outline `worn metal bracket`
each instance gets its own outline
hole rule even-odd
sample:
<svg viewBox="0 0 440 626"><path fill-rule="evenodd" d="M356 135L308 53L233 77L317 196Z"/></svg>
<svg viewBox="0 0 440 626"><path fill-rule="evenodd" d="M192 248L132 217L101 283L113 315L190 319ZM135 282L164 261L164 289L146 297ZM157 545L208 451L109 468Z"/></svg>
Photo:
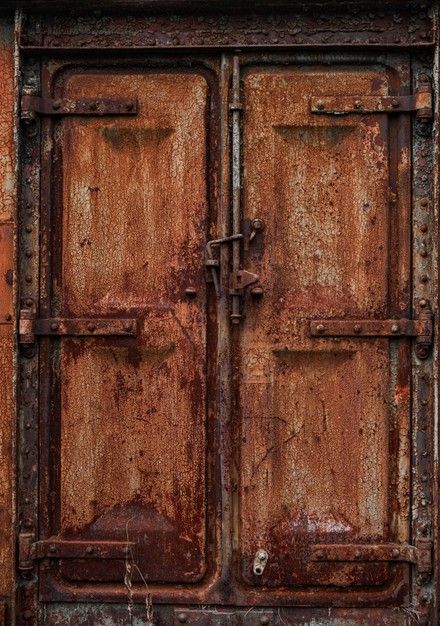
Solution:
<svg viewBox="0 0 440 626"><path fill-rule="evenodd" d="M432 310L430 305L427 301L423 300L418 303L418 319L388 319L382 320L360 319L322 319L309 321L309 332L312 337L356 337L360 338L377 337L415 337L415 347L417 358L424 359L428 357L432 347L434 330Z"/></svg>
<svg viewBox="0 0 440 626"><path fill-rule="evenodd" d="M21 309L19 321L19 344L25 346L29 346L35 343L36 336L131 336L137 335L138 329L138 323L136 319L132 318L52 318L36 319L34 310L30 308Z"/></svg>
<svg viewBox="0 0 440 626"><path fill-rule="evenodd" d="M82 559L86 558L103 559L125 559L127 555L135 545L133 542L121 541L106 541L66 540L55 537L44 540L36 541L34 532L24 532L19 534L18 541L18 555L19 553L18 566L20 571L28 571L33 569L35 565L35 561L47 558L70 559Z"/></svg>
<svg viewBox="0 0 440 626"><path fill-rule="evenodd" d="M391 543L375 544L317 544L311 546L310 560L318 562L404 562L415 565L417 572L425 574L432 572L432 549L433 547L431 539L418 539L415 543L415 545Z"/></svg>
<svg viewBox="0 0 440 626"><path fill-rule="evenodd" d="M84 98L76 99L68 98L52 99L30 94L23 94L21 100L21 118L26 121L32 118L37 114L44 115L79 115L94 116L117 115L136 115L138 111L138 104L136 99L130 98L119 98L115 99L99 98Z"/></svg>
<svg viewBox="0 0 440 626"><path fill-rule="evenodd" d="M242 609L231 609L227 607L206 607L194 608L178 607L174 609L174 626L185 624L191 626L276 626L280 623L278 618L279 614L278 610L270 609L250 608Z"/></svg>
<svg viewBox="0 0 440 626"><path fill-rule="evenodd" d="M433 114L433 107L431 87L422 85L418 91L412 95L388 96L366 94L361 96L325 96L312 97L310 100L310 113L332 115L365 114L371 114L382 113L389 114L410 113L415 112L418 118L428 120L432 118Z"/></svg>

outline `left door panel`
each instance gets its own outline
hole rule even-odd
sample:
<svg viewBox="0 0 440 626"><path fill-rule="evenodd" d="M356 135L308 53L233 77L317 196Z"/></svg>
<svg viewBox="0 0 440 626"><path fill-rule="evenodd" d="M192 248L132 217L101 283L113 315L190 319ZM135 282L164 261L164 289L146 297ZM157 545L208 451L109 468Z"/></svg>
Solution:
<svg viewBox="0 0 440 626"><path fill-rule="evenodd" d="M138 330L136 337L51 336L41 340L40 365L41 501L45 510L40 523L40 538L56 537L61 543L94 542L86 558L60 558L41 573L59 585L122 582L125 568L124 558L102 558L111 542L135 542L134 560L148 583L192 583L202 580L206 570L206 464L208 393L206 365L208 327L204 254L209 218L207 163L209 85L202 73L160 69L136 72L112 71L69 72L58 83L56 98L134 98L139 102L136 116L66 116L50 123L51 171L43 173L50 200L43 202L40 317L77 319L136 318Z"/></svg>

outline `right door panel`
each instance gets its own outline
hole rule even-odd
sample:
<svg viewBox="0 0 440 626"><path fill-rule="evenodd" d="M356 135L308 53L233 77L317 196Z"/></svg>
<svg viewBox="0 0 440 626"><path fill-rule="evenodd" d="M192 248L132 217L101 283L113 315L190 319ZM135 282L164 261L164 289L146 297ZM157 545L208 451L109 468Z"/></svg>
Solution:
<svg viewBox="0 0 440 626"><path fill-rule="evenodd" d="M264 220L265 228L247 247L244 267L259 274L264 298L246 302L246 316L239 342L241 451L239 513L242 580L274 588L291 584L304 589L322 586L336 593L351 587L368 592L381 590L386 595L406 582L409 567L403 563L341 562L311 562L312 544L367 544L408 541L409 445L409 368L410 346L407 339L371 338L313 338L308 334L309 319L378 319L410 316L409 139L409 123L406 115L392 117L382 114L335 116L311 114L310 98L327 95L393 94L402 88L394 71L383 67L249 67L242 78L245 112L243 130L244 218ZM254 555L262 548L270 555L262 577L253 573Z"/></svg>

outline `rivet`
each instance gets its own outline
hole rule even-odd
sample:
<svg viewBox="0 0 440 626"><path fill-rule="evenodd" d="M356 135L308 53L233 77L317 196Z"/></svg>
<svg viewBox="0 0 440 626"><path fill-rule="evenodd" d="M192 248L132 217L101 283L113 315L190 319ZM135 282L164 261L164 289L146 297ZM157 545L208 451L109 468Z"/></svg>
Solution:
<svg viewBox="0 0 440 626"><path fill-rule="evenodd" d="M52 331L55 331L59 329L59 324L55 322L53 322L50 327Z"/></svg>
<svg viewBox="0 0 440 626"><path fill-rule="evenodd" d="M56 547L54 545L50 545L49 550L49 552L54 553L56 551Z"/></svg>
<svg viewBox="0 0 440 626"><path fill-rule="evenodd" d="M29 430L31 427L31 423L28 422L25 424L25 428Z"/></svg>
<svg viewBox="0 0 440 626"><path fill-rule="evenodd" d="M32 276L28 274L25 275L25 280L27 283L31 283L32 281Z"/></svg>
<svg viewBox="0 0 440 626"><path fill-rule="evenodd" d="M421 206L424 207L428 206L428 198L424 197L425 198L421 198L420 203Z"/></svg>
<svg viewBox="0 0 440 626"><path fill-rule="evenodd" d="M318 550L315 554L315 557L320 560L323 559L324 555L323 551L322 550Z"/></svg>
<svg viewBox="0 0 440 626"><path fill-rule="evenodd" d="M316 328L316 330L319 334L320 333L324 332L325 328L323 324L318 324Z"/></svg>
<svg viewBox="0 0 440 626"><path fill-rule="evenodd" d="M130 332L132 329L132 325L131 323L127 323L124 325L124 329L126 332Z"/></svg>
<svg viewBox="0 0 440 626"><path fill-rule="evenodd" d="M420 281L423 283L427 283L429 280L429 276L427 274L423 274L420 278Z"/></svg>
<svg viewBox="0 0 440 626"><path fill-rule="evenodd" d="M5 316L5 320L7 321L11 321L12 319L12 315L10 314L6 314Z"/></svg>
<svg viewBox="0 0 440 626"><path fill-rule="evenodd" d="M196 298L197 294L197 290L193 287L187 287L185 290L185 294L188 298L192 299Z"/></svg>
<svg viewBox="0 0 440 626"><path fill-rule="evenodd" d="M356 558L360 558L361 556L361 552L358 550L356 550L354 554L355 559Z"/></svg>
<svg viewBox="0 0 440 626"><path fill-rule="evenodd" d="M400 554L400 550L396 548L392 550L391 555L393 558L397 558Z"/></svg>
<svg viewBox="0 0 440 626"><path fill-rule="evenodd" d="M400 104L398 100L394 99L393 99L391 103L392 107L395 108L399 108Z"/></svg>
<svg viewBox="0 0 440 626"><path fill-rule="evenodd" d="M268 616L264 615L260 617L260 624L265 625L271 624L270 623L270 618Z"/></svg>
<svg viewBox="0 0 440 626"><path fill-rule="evenodd" d="M393 324L391 327L391 332L394 333L398 333L399 331L399 325L397 324Z"/></svg>
<svg viewBox="0 0 440 626"><path fill-rule="evenodd" d="M94 332L96 328L96 327L93 323L89 323L91 324L88 324L88 329L90 332Z"/></svg>
<svg viewBox="0 0 440 626"><path fill-rule="evenodd" d="M92 554L93 552L93 548L91 546L87 546L85 551L86 551L87 554Z"/></svg>
<svg viewBox="0 0 440 626"><path fill-rule="evenodd" d="M30 503L30 498L28 497L25 498L25 503L28 504Z"/></svg>
<svg viewBox="0 0 440 626"><path fill-rule="evenodd" d="M55 100L52 105L52 107L54 110L58 110L59 109L61 105L61 101L59 100Z"/></svg>
<svg viewBox="0 0 440 626"><path fill-rule="evenodd" d="M126 110L129 111L133 110L134 106L135 105L131 102L128 102L126 106Z"/></svg>
<svg viewBox="0 0 440 626"><path fill-rule="evenodd" d="M31 233L33 229L32 225L26 225L25 229L27 233Z"/></svg>
<svg viewBox="0 0 440 626"><path fill-rule="evenodd" d="M25 255L27 258L31 258L33 256L33 252L31 250L27 250L25 253Z"/></svg>
<svg viewBox="0 0 440 626"><path fill-rule="evenodd" d="M184 613L179 613L177 616L177 620L181 623L186 623L187 621L187 615Z"/></svg>
<svg viewBox="0 0 440 626"><path fill-rule="evenodd" d="M423 474L421 478L422 482L427 482L428 480L428 476L427 474Z"/></svg>
<svg viewBox="0 0 440 626"><path fill-rule="evenodd" d="M426 224L421 224L420 227L420 231L424 233L426 233L428 229L428 228Z"/></svg>
<svg viewBox="0 0 440 626"><path fill-rule="evenodd" d="M422 499L421 501L421 505L424 507L427 506L427 501L426 499Z"/></svg>
<svg viewBox="0 0 440 626"><path fill-rule="evenodd" d="M34 304L32 299L31 298L27 298L25 301L25 305L28 307L34 306L32 305Z"/></svg>
<svg viewBox="0 0 440 626"><path fill-rule="evenodd" d="M424 299L421 299L419 302L419 306L423 308L424 307L426 307L427 303L428 302Z"/></svg>
<svg viewBox="0 0 440 626"><path fill-rule="evenodd" d="M425 257L427 256L427 251L424 243L423 246L420 251L420 256Z"/></svg>
<svg viewBox="0 0 440 626"><path fill-rule="evenodd" d="M363 330L362 329L361 325L357 324L355 324L354 327L354 332L358 334L359 333Z"/></svg>
<svg viewBox="0 0 440 626"><path fill-rule="evenodd" d="M316 105L318 110L323 110L325 109L325 105L324 101L320 100L319 100Z"/></svg>
<svg viewBox="0 0 440 626"><path fill-rule="evenodd" d="M428 401L426 399L422 399L424 400L421 400L421 404L422 406L426 406L428 405Z"/></svg>
<svg viewBox="0 0 440 626"><path fill-rule="evenodd" d="M354 108L358 109L362 108L362 101L358 100L356 100L354 104Z"/></svg>

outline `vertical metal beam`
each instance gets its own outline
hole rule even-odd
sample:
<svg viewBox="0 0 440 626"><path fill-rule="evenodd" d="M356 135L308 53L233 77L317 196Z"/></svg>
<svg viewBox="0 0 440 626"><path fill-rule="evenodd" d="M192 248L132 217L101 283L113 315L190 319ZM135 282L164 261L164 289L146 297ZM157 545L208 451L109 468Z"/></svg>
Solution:
<svg viewBox="0 0 440 626"><path fill-rule="evenodd" d="M236 54L233 58L232 87L232 100L230 106L232 114L232 140L231 144L232 152L232 235L240 234L241 218L241 158L240 151L241 143L240 120L241 114L240 91L240 67L239 58ZM239 324L241 317L240 304L241 298L238 293L233 293L231 307L231 320L233 324ZM233 241L232 246L232 270L234 274L240 270L240 259L241 243L238 239Z"/></svg>

